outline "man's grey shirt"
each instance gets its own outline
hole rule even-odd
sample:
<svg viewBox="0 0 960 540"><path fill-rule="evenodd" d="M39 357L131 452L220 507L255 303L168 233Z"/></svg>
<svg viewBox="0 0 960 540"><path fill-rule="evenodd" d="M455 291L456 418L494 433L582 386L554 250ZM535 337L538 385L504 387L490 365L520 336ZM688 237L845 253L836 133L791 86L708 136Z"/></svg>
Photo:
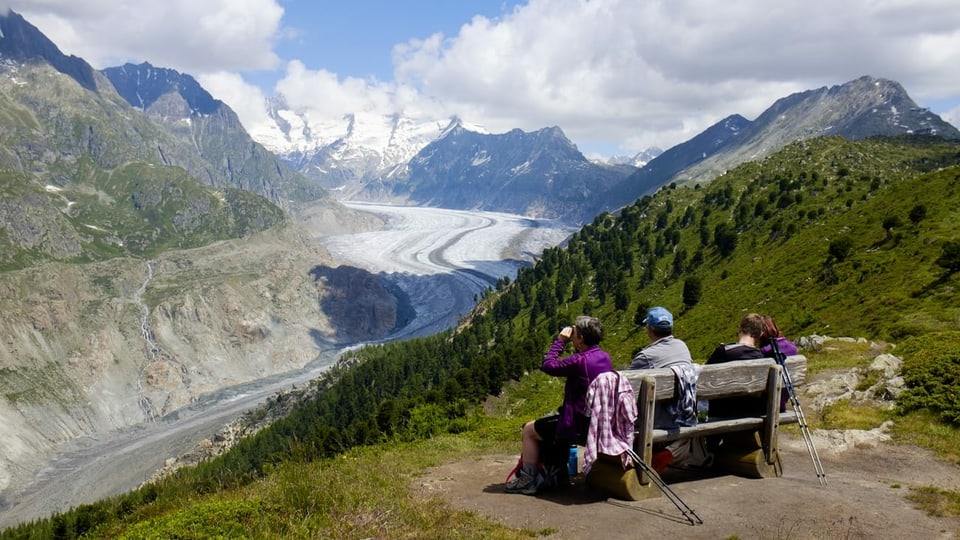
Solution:
<svg viewBox="0 0 960 540"><path fill-rule="evenodd" d="M635 355L628 369L648 369L669 368L676 365L692 365L692 358L687 345L681 340L671 335L659 339L646 346ZM654 427L658 429L671 429L678 426L677 403L665 401L657 403L654 413ZM695 392L689 397L696 402ZM696 414L695 406L692 414Z"/></svg>
<svg viewBox="0 0 960 540"><path fill-rule="evenodd" d="M641 350L634 356L628 369L651 369L664 368L683 363L692 363L692 358L686 343L672 335L656 340Z"/></svg>

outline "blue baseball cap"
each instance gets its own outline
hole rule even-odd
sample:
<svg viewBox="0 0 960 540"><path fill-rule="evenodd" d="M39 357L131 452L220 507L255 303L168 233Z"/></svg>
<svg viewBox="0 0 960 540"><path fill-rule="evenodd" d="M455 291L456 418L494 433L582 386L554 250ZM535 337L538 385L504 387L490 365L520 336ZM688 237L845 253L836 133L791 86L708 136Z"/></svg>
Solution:
<svg viewBox="0 0 960 540"><path fill-rule="evenodd" d="M669 311L662 307L653 307L648 312L644 322L644 326L650 326L655 328L670 329L673 327L673 316Z"/></svg>

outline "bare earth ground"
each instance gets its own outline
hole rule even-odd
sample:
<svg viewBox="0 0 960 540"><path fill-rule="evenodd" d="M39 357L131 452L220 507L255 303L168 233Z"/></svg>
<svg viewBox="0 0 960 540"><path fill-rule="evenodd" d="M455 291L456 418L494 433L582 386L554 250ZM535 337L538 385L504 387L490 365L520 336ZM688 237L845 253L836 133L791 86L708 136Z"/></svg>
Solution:
<svg viewBox="0 0 960 540"><path fill-rule="evenodd" d="M815 438L828 485L822 488L818 482L813 463L801 438L782 433L780 437L784 474L781 478L759 479L725 476L668 479L669 487L705 521L702 525L691 525L666 496L636 502L610 499L584 483L580 474L569 489L530 496L504 493L503 479L516 462L517 455L489 455L443 464L415 480L415 488L425 495L439 494L456 508L475 512L512 527L551 533L543 536L553 539L731 538L819 539L824 538L923 539L960 537L960 518L940 518L927 515L906 498L912 487L931 486L960 491L960 466L938 461L927 451L918 448L881 443L843 449Z"/></svg>

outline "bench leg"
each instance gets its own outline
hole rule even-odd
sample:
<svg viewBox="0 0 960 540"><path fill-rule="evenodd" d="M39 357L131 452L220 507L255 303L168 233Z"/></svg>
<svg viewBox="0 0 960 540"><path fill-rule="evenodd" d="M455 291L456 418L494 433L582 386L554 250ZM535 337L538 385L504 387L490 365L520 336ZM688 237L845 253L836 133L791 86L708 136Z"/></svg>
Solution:
<svg viewBox="0 0 960 540"><path fill-rule="evenodd" d="M767 454L761 446L759 432L724 434L722 444L715 453L715 466L734 474L750 478L770 478L782 476L782 465L779 454L775 452L773 462L769 464Z"/></svg>
<svg viewBox="0 0 960 540"><path fill-rule="evenodd" d="M766 418L762 432L762 446L765 452L766 462L772 465L779 462L778 449L779 407L780 402L781 376L782 372L780 366L776 366L768 372L767 389Z"/></svg>
<svg viewBox="0 0 960 540"><path fill-rule="evenodd" d="M600 454L593 464L589 473L586 477L587 484L608 493L613 498L630 501L637 501L661 496L661 492L653 483L641 484L636 469L632 466L624 470L619 457Z"/></svg>

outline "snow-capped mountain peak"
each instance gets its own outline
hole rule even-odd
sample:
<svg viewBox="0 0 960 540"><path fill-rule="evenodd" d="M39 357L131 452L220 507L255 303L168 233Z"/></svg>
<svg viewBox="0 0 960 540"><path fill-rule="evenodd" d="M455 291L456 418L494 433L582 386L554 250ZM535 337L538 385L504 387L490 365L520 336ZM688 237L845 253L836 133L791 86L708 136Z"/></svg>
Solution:
<svg viewBox="0 0 960 540"><path fill-rule="evenodd" d="M632 156L617 155L610 158L607 162L612 165L630 165L638 168L642 167L663 153L663 150L657 147L651 147L637 153Z"/></svg>
<svg viewBox="0 0 960 540"><path fill-rule="evenodd" d="M335 190L344 195L352 191L350 186L392 173L399 167L404 167L408 161L431 142L439 139L456 130L463 130L486 133L482 126L469 124L457 117L436 119L415 119L401 113L383 114L362 111L350 113L335 119L318 119L308 112L296 110L288 105L281 95L267 100L267 109L272 123L250 127L249 132L253 138L326 188Z"/></svg>

